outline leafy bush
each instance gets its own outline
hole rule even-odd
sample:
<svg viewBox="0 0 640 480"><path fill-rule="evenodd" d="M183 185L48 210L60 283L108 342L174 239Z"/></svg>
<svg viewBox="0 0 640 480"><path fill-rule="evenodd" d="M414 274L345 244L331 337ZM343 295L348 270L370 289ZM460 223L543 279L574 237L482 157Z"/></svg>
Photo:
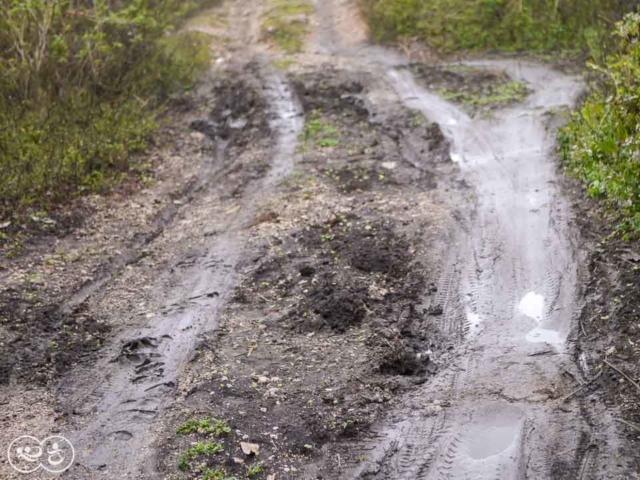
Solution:
<svg viewBox="0 0 640 480"><path fill-rule="evenodd" d="M640 13L626 15L623 21L617 24L616 33L619 39L619 53L608 58L604 66L590 66L602 75L600 87L586 101L582 109L575 113L570 123L559 134L562 155L568 169L585 182L590 196L604 199L611 210L621 221L621 228L627 232L640 233L640 44Z"/></svg>
<svg viewBox="0 0 640 480"><path fill-rule="evenodd" d="M553 49L600 48L612 18L616 18L619 12L630 11L638 0L360 0L362 9L369 22L374 41L387 42L408 38L414 38L425 42L435 48L446 51L455 50L497 49L504 50L535 50L540 51Z"/></svg>
<svg viewBox="0 0 640 480"><path fill-rule="evenodd" d="M85 188L97 188L129 167L132 153L145 149L150 133L156 128L155 116L159 107L177 87L189 85L208 63L208 41L199 34L166 34L174 29L180 19L199 5L177 0L96 0L92 3L73 0L0 0L0 121L0 216L25 204L44 204L48 201L60 199Z"/></svg>

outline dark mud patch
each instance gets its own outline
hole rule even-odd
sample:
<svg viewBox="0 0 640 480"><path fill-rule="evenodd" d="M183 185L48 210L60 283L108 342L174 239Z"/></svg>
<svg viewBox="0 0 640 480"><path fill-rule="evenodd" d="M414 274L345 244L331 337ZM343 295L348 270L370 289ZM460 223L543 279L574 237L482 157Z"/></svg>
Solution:
<svg viewBox="0 0 640 480"><path fill-rule="evenodd" d="M349 115L363 119L369 117L370 113L364 95L365 85L368 80L367 75L351 74L347 78L343 72L328 73L324 75L308 74L294 77L292 83L305 112L321 111L326 112L337 112L343 115Z"/></svg>
<svg viewBox="0 0 640 480"><path fill-rule="evenodd" d="M448 144L439 126L426 120L419 112L398 108L375 116L366 94L377 80L368 75L335 71L329 71L322 74L307 74L294 77L292 83L304 109L306 121L301 137L300 149L304 157L304 163L313 164L323 179L332 183L340 193L348 195L360 192L374 191L386 186L391 190L409 183L420 184L423 189L436 187L434 172L441 165L450 161Z"/></svg>
<svg viewBox="0 0 640 480"><path fill-rule="evenodd" d="M260 92L261 88L257 76L253 76L249 68L241 74L240 72L218 79L211 90L212 104L207 119L196 119L191 124L191 128L210 137L212 140L228 142L231 147L244 148L253 139L271 135L267 115L267 103Z"/></svg>
<svg viewBox="0 0 640 480"><path fill-rule="evenodd" d="M218 145L216 155L221 168L218 177L225 176L225 187L228 197L240 197L245 191L248 184L263 177L269 170L270 161L264 152L268 152L272 146L273 134L269 120L271 112L264 90L264 80L261 75L259 66L252 63L240 69L233 69L219 76L206 96L207 100L207 115L193 120L190 124L191 129L203 134ZM254 152L254 155L247 155L247 152Z"/></svg>
<svg viewBox="0 0 640 480"><path fill-rule="evenodd" d="M306 319L311 313L318 317L305 323L321 327L325 325L338 332L343 332L347 329L360 323L366 316L366 302L370 300L365 286L356 284L348 279L339 280L331 276L327 276L318 280L309 295L307 303L303 308L302 317Z"/></svg>
<svg viewBox="0 0 640 480"><path fill-rule="evenodd" d="M638 239L623 241L618 233L611 228L612 221L606 209L595 200L587 199L585 189L573 181L566 180L564 185L572 194L576 220L582 236L589 249L582 276L583 282L582 291L585 301L574 334L576 340L575 361L582 368L585 379L598 378L581 398L585 404L600 400L615 414L618 430L624 439L620 461L627 465L630 472L640 471L640 367L640 243Z"/></svg>
<svg viewBox="0 0 640 480"><path fill-rule="evenodd" d="M7 335L0 344L0 385L6 385L11 380L47 385L73 365L80 363L94 352L100 349L109 331L108 327L85 312L81 306L70 313L63 313L58 305L42 305L35 301L27 300L22 297L22 293L5 291L0 306L0 323Z"/></svg>
<svg viewBox="0 0 640 480"><path fill-rule="evenodd" d="M468 108L473 114L486 113L492 110L506 107L522 101L530 92L529 88L523 83L512 79L504 71L475 68L462 65L440 66L432 66L421 64L414 64L409 67L416 77L430 89L436 91L446 100L461 104Z"/></svg>
<svg viewBox="0 0 640 480"><path fill-rule="evenodd" d="M429 297L436 293L428 279L428 271L415 253L424 234L420 228L378 216L370 219L352 214L327 219L319 224L266 239L241 269L252 272L236 289L233 303L226 309L223 329L206 341L200 353L198 372L203 380L186 389L185 406L201 415L210 412L229 421L233 434L222 455L207 458L208 468L219 468L229 475L242 473L258 460L243 454L240 441L259 444L265 473L294 479L302 466L321 456L325 445L360 436L391 405L398 394L424 382L438 370L432 352L442 349L442 340L434 320L427 314ZM184 451L189 445L183 438L171 439L167 452ZM173 452L172 460L163 464L166 472L174 471L180 456Z"/></svg>

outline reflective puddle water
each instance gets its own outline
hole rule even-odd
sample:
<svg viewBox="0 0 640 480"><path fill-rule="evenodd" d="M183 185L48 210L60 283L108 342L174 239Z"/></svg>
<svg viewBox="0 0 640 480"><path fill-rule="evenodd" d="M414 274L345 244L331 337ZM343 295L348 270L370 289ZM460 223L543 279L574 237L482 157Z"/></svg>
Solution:
<svg viewBox="0 0 640 480"><path fill-rule="evenodd" d="M518 310L525 315L539 322L543 320L544 315L544 311L545 301L543 296L535 293L536 292L529 292L521 301L518 306Z"/></svg>

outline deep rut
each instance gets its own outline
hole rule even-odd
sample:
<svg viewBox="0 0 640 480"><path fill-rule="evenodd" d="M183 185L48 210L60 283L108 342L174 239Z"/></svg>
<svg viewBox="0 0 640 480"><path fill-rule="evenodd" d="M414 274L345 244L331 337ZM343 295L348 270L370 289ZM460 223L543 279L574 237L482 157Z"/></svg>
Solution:
<svg viewBox="0 0 640 480"><path fill-rule="evenodd" d="M82 420L67 437L77 446L77 462L83 471L78 478L88 478L94 471L117 472L118 477L151 478L156 466L152 445L156 442L161 416L171 404L181 371L192 356L201 335L216 328L219 311L234 285L237 264L243 253L243 237L240 232L253 217L264 196L273 190L290 172L294 165L296 143L302 124L300 106L289 87L281 76L265 69L264 90L270 109L270 126L277 139L270 155L270 164L266 175L253 186L253 193L244 197L240 210L224 231L212 238L207 247L207 255L188 264L183 270L181 287L168 297L163 308L145 325L133 330L127 329L112 342L112 347L92 370L94 378L77 391L74 382L61 393L76 414L82 414Z"/></svg>

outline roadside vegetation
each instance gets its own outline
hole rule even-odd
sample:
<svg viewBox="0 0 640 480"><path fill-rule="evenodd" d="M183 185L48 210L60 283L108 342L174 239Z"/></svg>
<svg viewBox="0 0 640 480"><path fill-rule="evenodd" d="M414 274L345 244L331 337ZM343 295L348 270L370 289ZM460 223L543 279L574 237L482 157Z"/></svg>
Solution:
<svg viewBox="0 0 640 480"><path fill-rule="evenodd" d="M411 38L421 41L440 51L493 49L507 51L591 50L598 56L608 36L612 23L640 2L636 0L360 0L362 10L369 23L373 40L380 42L390 42Z"/></svg>
<svg viewBox="0 0 640 480"><path fill-rule="evenodd" d="M46 208L53 202L69 198L82 192L100 189L136 169L135 153L144 150L158 124L158 114L172 93L179 88L187 88L208 64L209 41L205 35L194 33L176 33L180 20L204 5L192 0L150 0L78 2L74 0L3 0L0 4L0 173L0 219L25 208Z"/></svg>
<svg viewBox="0 0 640 480"><path fill-rule="evenodd" d="M632 13L619 22L614 31L619 43L617 53L609 57L603 65L590 64L592 68L598 75L599 83L582 108L574 114L572 120L560 133L561 152L568 169L586 184L588 194L595 198L602 198L610 208L615 220L620 220L620 230L627 236L632 233L640 234L640 45L640 14Z"/></svg>
<svg viewBox="0 0 640 480"><path fill-rule="evenodd" d="M304 38L308 32L308 15L314 12L314 6L303 0L276 0L266 14L263 19L262 27L263 35L284 52L288 54L294 54L300 52L304 45Z"/></svg>

